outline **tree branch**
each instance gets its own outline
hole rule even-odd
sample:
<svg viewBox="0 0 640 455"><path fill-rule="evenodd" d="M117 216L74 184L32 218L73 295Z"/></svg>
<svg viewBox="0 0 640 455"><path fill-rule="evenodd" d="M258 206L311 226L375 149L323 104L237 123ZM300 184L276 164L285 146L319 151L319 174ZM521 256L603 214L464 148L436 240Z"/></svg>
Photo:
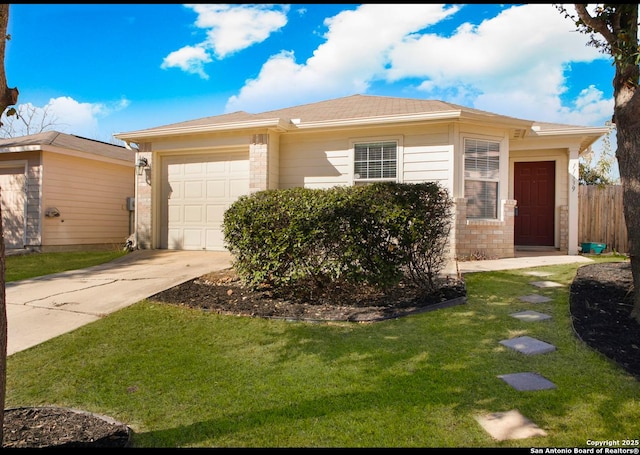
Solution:
<svg viewBox="0 0 640 455"><path fill-rule="evenodd" d="M578 15L585 25L589 27L595 31L595 32L600 33L610 46L613 48L615 47L617 40L616 35L609 30L605 21L597 18L592 17L587 10L587 4L574 4L575 8Z"/></svg>

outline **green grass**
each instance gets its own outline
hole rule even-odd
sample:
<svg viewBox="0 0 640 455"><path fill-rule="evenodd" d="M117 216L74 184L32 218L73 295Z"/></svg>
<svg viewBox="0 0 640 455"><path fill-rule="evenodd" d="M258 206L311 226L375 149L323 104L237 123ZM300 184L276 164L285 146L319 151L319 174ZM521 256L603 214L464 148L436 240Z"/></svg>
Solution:
<svg viewBox="0 0 640 455"><path fill-rule="evenodd" d="M7 256L5 260L5 278L6 282L21 280L56 273L83 268L100 264L113 260L127 254L124 250L116 250L89 252L42 253L34 253L25 255Z"/></svg>
<svg viewBox="0 0 640 455"><path fill-rule="evenodd" d="M77 408L106 415L129 425L134 430L133 447L587 447L587 441L636 439L640 433L640 382L576 339L572 331L568 304L570 284L580 264L536 267L553 275L541 279L562 283L564 287L539 289L529 284L542 278L525 274L532 269L466 274L468 301L463 305L374 324L289 322L219 315L145 300L65 335L8 357L6 407L53 405ZM546 431L548 436L497 442L474 419L479 415L516 409ZM496 376L520 372L537 372L555 383L558 389L529 392L517 391ZM499 341L525 334L556 345L556 352L529 357L500 345ZM509 316L512 312L531 309L553 315L551 320L528 323ZM518 298L533 293L550 296L551 302L530 305ZM595 260L613 260L602 255Z"/></svg>

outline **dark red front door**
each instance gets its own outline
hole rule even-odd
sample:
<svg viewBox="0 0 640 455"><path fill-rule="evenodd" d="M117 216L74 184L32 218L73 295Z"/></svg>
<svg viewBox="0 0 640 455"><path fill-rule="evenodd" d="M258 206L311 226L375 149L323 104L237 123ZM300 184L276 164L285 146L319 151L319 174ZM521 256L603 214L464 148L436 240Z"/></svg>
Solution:
<svg viewBox="0 0 640 455"><path fill-rule="evenodd" d="M555 161L545 161L543 162L514 162L514 198L517 202L517 214L515 220L514 242L516 246L554 246L554 215L555 193Z"/></svg>

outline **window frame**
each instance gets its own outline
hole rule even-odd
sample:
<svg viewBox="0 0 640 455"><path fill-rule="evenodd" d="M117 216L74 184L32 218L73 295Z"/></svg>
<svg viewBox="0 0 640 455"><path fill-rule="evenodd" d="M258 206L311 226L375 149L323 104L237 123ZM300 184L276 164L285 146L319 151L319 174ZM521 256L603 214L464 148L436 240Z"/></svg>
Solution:
<svg viewBox="0 0 640 455"><path fill-rule="evenodd" d="M401 147L401 141L396 138L373 138L373 139L351 140L351 160L353 181L354 185L385 181L400 182ZM358 160L358 148L364 146L372 146L375 145L382 145L382 150L379 159L372 160L368 158L365 160ZM380 162L380 177L360 177L357 171L357 163L366 163L367 168L372 163ZM385 159L384 152L384 146L392 143L395 147L395 155L394 159ZM384 165L385 161L393 161L394 165L394 176L388 177L384 176L385 169Z"/></svg>
<svg viewBox="0 0 640 455"><path fill-rule="evenodd" d="M501 166L501 142L497 140L470 138L463 139L463 172L464 180L463 184L464 196L467 201L467 219L476 220L499 220L500 208L499 204L501 184L500 180ZM469 194L468 183L477 183L484 187L480 192L486 194ZM471 142L475 142L474 149L475 157L469 157ZM495 197L486 197L494 187L495 189ZM474 158L477 166L471 169L469 165ZM483 145L485 150L480 149L479 145ZM485 152L483 157L482 152Z"/></svg>

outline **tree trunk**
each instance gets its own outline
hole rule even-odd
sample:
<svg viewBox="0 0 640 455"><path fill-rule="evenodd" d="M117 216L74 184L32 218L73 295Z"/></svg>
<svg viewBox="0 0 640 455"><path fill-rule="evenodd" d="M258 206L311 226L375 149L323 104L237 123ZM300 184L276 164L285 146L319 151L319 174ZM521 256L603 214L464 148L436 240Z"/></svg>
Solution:
<svg viewBox="0 0 640 455"><path fill-rule="evenodd" d="M623 205L629 243L629 251L634 287L634 303L631 316L640 323L640 228L640 166L640 93L634 84L626 84L622 73L614 81L614 94L616 101L614 111L614 116L617 133L617 144L616 157L618 161L623 193Z"/></svg>
<svg viewBox="0 0 640 455"><path fill-rule="evenodd" d="M2 446L3 436L4 416L4 412L6 392L7 336L6 292L5 279L5 244L3 232L2 211L0 205L0 407L0 447ZM0 189L0 201L1 199L1 187Z"/></svg>
<svg viewBox="0 0 640 455"><path fill-rule="evenodd" d="M9 4L0 4L0 63L2 67L0 71L0 114L4 113L8 106L14 105L17 103L19 93L17 88L8 88L7 83L6 73L4 68L4 64L6 47L9 12Z"/></svg>
<svg viewBox="0 0 640 455"><path fill-rule="evenodd" d="M5 245L3 233L2 218L1 207L0 210L0 448L3 440L4 413L6 393L7 349L7 325L5 271ZM17 103L18 97L18 88L7 88L5 69L4 66L6 45L8 24L10 4L0 4L0 114L4 113L8 107Z"/></svg>

